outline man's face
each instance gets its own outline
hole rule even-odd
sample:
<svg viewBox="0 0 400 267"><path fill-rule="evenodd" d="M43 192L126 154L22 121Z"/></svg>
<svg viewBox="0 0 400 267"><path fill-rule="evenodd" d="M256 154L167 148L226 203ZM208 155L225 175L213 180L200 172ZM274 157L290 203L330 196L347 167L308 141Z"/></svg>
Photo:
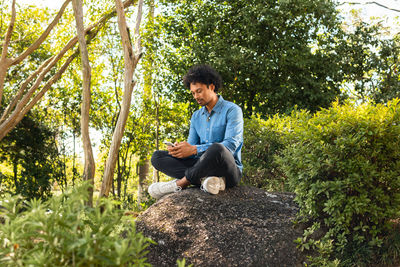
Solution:
<svg viewBox="0 0 400 267"><path fill-rule="evenodd" d="M190 86L190 90L194 98L200 106L205 106L212 100L215 95L214 88L216 87L212 84L210 84L207 88L207 85L202 83L191 83Z"/></svg>

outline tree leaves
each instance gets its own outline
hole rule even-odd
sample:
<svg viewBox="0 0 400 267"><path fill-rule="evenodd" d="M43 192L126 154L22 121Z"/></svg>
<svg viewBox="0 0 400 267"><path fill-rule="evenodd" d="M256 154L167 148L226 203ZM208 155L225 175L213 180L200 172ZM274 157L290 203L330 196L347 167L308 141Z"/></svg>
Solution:
<svg viewBox="0 0 400 267"><path fill-rule="evenodd" d="M180 100L189 100L181 86L175 82L183 75L185 70L193 64L202 62L211 64L222 74L225 85L222 95L226 98L240 104L244 109L247 116L256 111L264 114L289 113L295 105L315 111L322 106L328 106L333 99L340 94L339 79L334 79L337 59L331 56L333 46L326 45L327 41L332 41L339 31L339 24L333 4L328 1L294 1L286 2L266 1L183 1L179 3L170 3L166 1L165 6L173 8L174 12L165 11L159 21L165 29L164 40L175 49L166 51L164 55L168 63L168 68L175 77L171 83ZM332 35L328 40L321 38L317 33L326 32L326 36ZM315 43L313 51L310 47L311 43Z"/></svg>

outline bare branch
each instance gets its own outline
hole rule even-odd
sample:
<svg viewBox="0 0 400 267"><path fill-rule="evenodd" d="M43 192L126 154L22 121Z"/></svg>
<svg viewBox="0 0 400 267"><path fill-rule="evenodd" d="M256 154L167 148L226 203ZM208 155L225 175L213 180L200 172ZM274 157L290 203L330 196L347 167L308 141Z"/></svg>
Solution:
<svg viewBox="0 0 400 267"><path fill-rule="evenodd" d="M13 0L11 8L11 18L6 34L2 48L2 52L0 60L0 106L2 99L4 86L4 82L6 75L7 69L9 68L10 64L10 60L7 60L8 47L10 42L15 22L16 17L15 0Z"/></svg>
<svg viewBox="0 0 400 267"><path fill-rule="evenodd" d="M0 120L0 123L4 121L7 116L8 116L20 99L24 93L29 83L40 73L41 73L44 68L48 65L50 61L54 59L55 56L53 56L48 59L32 74L23 82L18 92L14 97L11 102L7 107L4 112Z"/></svg>
<svg viewBox="0 0 400 267"><path fill-rule="evenodd" d="M16 17L15 0L13 0L11 8L11 18L6 34L3 45L2 49L1 60L3 60L7 57L9 42L10 44L11 37L13 30L15 22Z"/></svg>
<svg viewBox="0 0 400 267"><path fill-rule="evenodd" d="M372 1L368 2L363 2L365 3L357 2L343 2L338 6L346 4L353 5L364 5L373 4L389 10L397 12L400 12L400 9L397 9L391 8L375 1Z"/></svg>
<svg viewBox="0 0 400 267"><path fill-rule="evenodd" d="M38 77L35 82L32 86L17 105L16 110L21 110L29 101L31 97L35 92L40 85L43 80L45 76L57 63L64 55L64 54L72 48L77 42L77 38L75 37L67 43L67 45L61 50L59 54L57 54L43 70ZM0 133L1 131L1 126L0 128Z"/></svg>
<svg viewBox="0 0 400 267"><path fill-rule="evenodd" d="M48 80L41 90L39 92L32 100L23 110L21 113L25 114L30 110L31 110L33 106L37 104L38 102L51 87L55 82L59 80L72 61L76 58L78 54L78 50L71 55L70 55L66 61L52 78ZM24 115L18 117L21 119Z"/></svg>
<svg viewBox="0 0 400 267"><path fill-rule="evenodd" d="M41 72L37 78L34 83L28 91L18 103L15 109L8 119L0 125L0 140L1 140L3 136L2 137L3 132L9 132L6 130L10 127L13 127L15 119L19 116L19 114L24 108L29 101L32 96L36 91L38 87L39 87L45 76L52 68L63 56L69 49L73 47L72 43L73 44L76 44L76 42L70 41L58 55L54 57L48 65Z"/></svg>
<svg viewBox="0 0 400 267"><path fill-rule="evenodd" d="M135 40L136 58L135 65L135 67L141 57L142 51L141 41L140 30L140 25L142 17L142 5L144 4L139 3L138 5L138 9L136 21L134 36Z"/></svg>
<svg viewBox="0 0 400 267"><path fill-rule="evenodd" d="M8 47L10 43L11 35L15 21L16 14L15 7L15 0L13 0L12 7L12 16L3 46L2 54L0 62L0 104L1 102L4 86L4 82L6 75L7 71L10 66L18 64L40 46L41 43L45 40L52 29L57 24L67 5L71 0L66 0L55 18L40 37L27 49L19 56L15 59L11 59L7 58Z"/></svg>
<svg viewBox="0 0 400 267"><path fill-rule="evenodd" d="M53 77L48 81L46 83L43 87L39 92L32 100L32 101L19 112L17 113L14 112L15 116L11 116L7 121L9 123L5 124L9 127L3 127L3 123L0 128L4 128L4 130L0 130L0 140L4 138L23 118L32 108L43 96L51 87L54 83L60 79L62 75L73 60L78 54L78 51L77 51L71 55Z"/></svg>
<svg viewBox="0 0 400 267"><path fill-rule="evenodd" d="M34 51L39 47L48 36L51 31L58 22L62 15L66 7L69 3L72 0L66 0L58 12L56 16L39 38L30 46L26 49L23 53L13 60L12 65L14 65L18 64Z"/></svg>

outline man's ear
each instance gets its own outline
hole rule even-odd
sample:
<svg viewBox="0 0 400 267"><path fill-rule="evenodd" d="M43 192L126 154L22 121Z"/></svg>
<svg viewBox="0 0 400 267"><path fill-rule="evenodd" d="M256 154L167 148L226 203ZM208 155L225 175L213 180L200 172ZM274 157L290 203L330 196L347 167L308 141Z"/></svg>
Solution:
<svg viewBox="0 0 400 267"><path fill-rule="evenodd" d="M215 85L211 83L212 84L207 85L209 86L207 87L213 91L215 90Z"/></svg>

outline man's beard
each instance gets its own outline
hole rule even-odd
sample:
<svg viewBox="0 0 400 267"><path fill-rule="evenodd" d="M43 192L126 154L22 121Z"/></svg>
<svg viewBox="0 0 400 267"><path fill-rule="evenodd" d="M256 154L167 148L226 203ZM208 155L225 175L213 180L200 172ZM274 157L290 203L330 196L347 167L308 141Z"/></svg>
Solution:
<svg viewBox="0 0 400 267"><path fill-rule="evenodd" d="M209 103L203 100L205 99L201 99L199 100L201 101L197 100L197 103L201 106L205 106Z"/></svg>

